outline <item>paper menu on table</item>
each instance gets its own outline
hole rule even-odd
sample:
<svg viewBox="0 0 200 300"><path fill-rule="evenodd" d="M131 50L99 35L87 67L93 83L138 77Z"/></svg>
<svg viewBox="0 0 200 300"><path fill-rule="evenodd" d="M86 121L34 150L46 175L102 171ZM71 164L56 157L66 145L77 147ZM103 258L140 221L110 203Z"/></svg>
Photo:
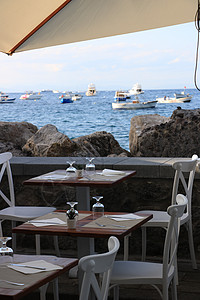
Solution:
<svg viewBox="0 0 200 300"><path fill-rule="evenodd" d="M57 270L63 269L63 267L56 265L53 264L43 260L40 260L36 261L31 261L23 263L20 263L20 266L15 265L8 265L8 267L16 271L26 274L33 274L41 272ZM32 267L42 267L45 269L43 270L31 268L32 265ZM21 266L24 264L25 266ZM28 266L30 266L30 267L25 267Z"/></svg>

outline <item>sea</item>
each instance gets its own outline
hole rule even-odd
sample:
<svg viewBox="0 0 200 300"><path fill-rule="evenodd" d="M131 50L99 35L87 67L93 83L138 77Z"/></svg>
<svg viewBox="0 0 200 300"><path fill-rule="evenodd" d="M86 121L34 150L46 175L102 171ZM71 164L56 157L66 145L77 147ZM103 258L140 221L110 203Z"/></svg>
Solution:
<svg viewBox="0 0 200 300"><path fill-rule="evenodd" d="M112 110L112 103L114 100L115 91L97 91L96 96L88 97L83 93L81 93L83 96L81 100L75 101L72 103L61 104L59 97L63 93L54 93L50 91L41 92L42 98L38 100L20 100L20 96L25 92L17 93L8 93L10 97L16 97L15 103L1 104L0 121L13 122L29 122L37 126L39 129L47 124L52 124L56 126L58 130L66 135L71 139L93 133L99 131L105 131L111 133L123 149L129 150L129 135L131 118L137 115L156 114L163 116L170 117L175 109L179 106L183 109L193 109L200 108L200 92L195 89L188 89L185 91L193 96L191 102L187 103L176 103L172 104L166 103L157 103L156 108L149 108L134 110ZM172 89L160 90L144 90L144 94L139 97L145 101L150 101L154 100L158 97L162 97L166 96L173 97L175 93L179 93L183 91L183 89Z"/></svg>

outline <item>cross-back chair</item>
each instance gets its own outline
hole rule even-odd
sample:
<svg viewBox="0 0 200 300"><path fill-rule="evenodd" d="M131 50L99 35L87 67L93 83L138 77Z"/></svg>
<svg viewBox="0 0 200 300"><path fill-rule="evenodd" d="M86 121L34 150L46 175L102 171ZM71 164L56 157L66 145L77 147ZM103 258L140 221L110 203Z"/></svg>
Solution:
<svg viewBox="0 0 200 300"><path fill-rule="evenodd" d="M193 235L192 222L192 192L195 173L196 167L198 160L198 156L193 154L192 159L188 160L180 160L174 163L172 166L175 171L171 200L171 205L174 205L176 201L176 196L178 192L181 184L183 186L185 194L188 200L187 208L180 221L180 225L185 225L188 233L188 237L190 253L193 269L197 269L194 247ZM170 217L166 211L144 210L137 213L153 214L153 218L146 223L142 227L142 261L144 261L146 257L146 229L149 227L160 227L166 229L168 225ZM188 174L188 180L186 179Z"/></svg>
<svg viewBox="0 0 200 300"><path fill-rule="evenodd" d="M151 285L156 288L163 300L169 300L168 291L170 283L172 283L172 299L177 300L176 279L176 271L177 273L176 264L176 256L178 244L178 240L180 224L180 220L183 214L185 209L188 202L187 198L183 194L178 194L176 198L177 204L172 205L168 207L167 212L169 216L169 221L166 233L163 255L163 262L161 263L137 261L115 261L113 267L111 277L111 288L114 288L114 300L119 300L119 286L122 285L143 284L147 284ZM160 290L159 286L163 287Z"/></svg>
<svg viewBox="0 0 200 300"><path fill-rule="evenodd" d="M108 293L110 281L110 277L113 264L118 250L120 245L118 239L113 236L108 239L108 252L102 254L98 254L86 256L80 259L79 264L79 270L83 272L83 277L80 294L79 300L85 300L89 299L90 291L93 290L97 299L98 300L106 300L108 297ZM98 275L102 275L99 281Z"/></svg>
<svg viewBox="0 0 200 300"><path fill-rule="evenodd" d="M8 152L0 153L0 164L1 168L0 173L0 184L2 184L3 177L7 176L8 181L9 195L5 195L8 194L0 188L0 199L5 200L3 204L1 200L0 200L0 204L2 208L0 211L0 236L3 236L2 223L6 220L11 220L12 228L16 226L16 221L25 222L52 212L57 209L53 207L31 206L15 206L15 197L13 181L11 169L10 164L10 160L12 157L12 153ZM40 251L40 239L38 234L36 237L36 245L37 255ZM12 246L15 251L16 248L16 238L15 234L12 234ZM59 252L57 241L57 236L54 241L57 253ZM6 203L7 207L3 209ZM28 198L27 201L28 203Z"/></svg>

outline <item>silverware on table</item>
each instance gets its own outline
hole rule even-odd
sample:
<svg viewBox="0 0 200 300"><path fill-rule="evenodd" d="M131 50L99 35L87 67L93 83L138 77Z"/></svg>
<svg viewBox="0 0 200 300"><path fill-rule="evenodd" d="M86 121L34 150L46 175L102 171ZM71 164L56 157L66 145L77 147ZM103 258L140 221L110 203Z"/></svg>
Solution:
<svg viewBox="0 0 200 300"><path fill-rule="evenodd" d="M106 225L98 223L99 222L95 222L95 224L101 227L106 227Z"/></svg>
<svg viewBox="0 0 200 300"><path fill-rule="evenodd" d="M24 284L23 283L19 283L5 280L0 280L0 282L4 282L10 284L20 286L24 286Z"/></svg>
<svg viewBox="0 0 200 300"><path fill-rule="evenodd" d="M107 225L110 226L122 228L126 228L126 226L122 225L112 224ZM101 227L106 227L106 225L105 224L101 224L97 222L94 223Z"/></svg>

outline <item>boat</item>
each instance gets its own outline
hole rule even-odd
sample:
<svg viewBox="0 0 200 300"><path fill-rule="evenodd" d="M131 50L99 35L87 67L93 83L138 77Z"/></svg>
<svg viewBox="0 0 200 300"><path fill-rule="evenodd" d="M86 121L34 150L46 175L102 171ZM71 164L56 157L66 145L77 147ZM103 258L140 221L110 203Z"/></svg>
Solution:
<svg viewBox="0 0 200 300"><path fill-rule="evenodd" d="M91 83L88 85L88 89L86 93L86 96L95 96L96 94L96 88L94 84L92 83Z"/></svg>
<svg viewBox="0 0 200 300"><path fill-rule="evenodd" d="M127 92L121 91L117 91L116 90L114 99L117 101L126 101L127 97Z"/></svg>
<svg viewBox="0 0 200 300"><path fill-rule="evenodd" d="M9 98L9 96L8 95L3 93L4 92L0 92L0 104L5 103L13 103L14 102L16 98Z"/></svg>
<svg viewBox="0 0 200 300"><path fill-rule="evenodd" d="M25 94L21 95L20 99L25 100L37 100L42 98L42 95L40 93L28 92Z"/></svg>
<svg viewBox="0 0 200 300"><path fill-rule="evenodd" d="M81 100L82 96L81 94L72 94L71 98L72 98L73 101Z"/></svg>
<svg viewBox="0 0 200 300"><path fill-rule="evenodd" d="M62 104L67 103L73 103L73 102L72 98L70 94L64 94L66 95L62 95L58 98L60 98L60 101Z"/></svg>
<svg viewBox="0 0 200 300"><path fill-rule="evenodd" d="M157 103L183 103L190 102L192 98L192 96L188 94L187 95L182 93L178 94L176 93L175 92L174 97L171 97L165 96L161 98L157 98L155 99L159 102Z"/></svg>
<svg viewBox="0 0 200 300"><path fill-rule="evenodd" d="M142 89L141 84L137 83L133 85L133 86L128 92L129 95L137 95L145 93L144 92Z"/></svg>
<svg viewBox="0 0 200 300"><path fill-rule="evenodd" d="M138 98L136 98L136 100L131 101L127 102L123 102L117 101L112 103L112 108L115 109L119 109L117 110L123 109L127 109L132 110L137 109L154 108L156 107L157 101L158 100L150 101L141 102Z"/></svg>

